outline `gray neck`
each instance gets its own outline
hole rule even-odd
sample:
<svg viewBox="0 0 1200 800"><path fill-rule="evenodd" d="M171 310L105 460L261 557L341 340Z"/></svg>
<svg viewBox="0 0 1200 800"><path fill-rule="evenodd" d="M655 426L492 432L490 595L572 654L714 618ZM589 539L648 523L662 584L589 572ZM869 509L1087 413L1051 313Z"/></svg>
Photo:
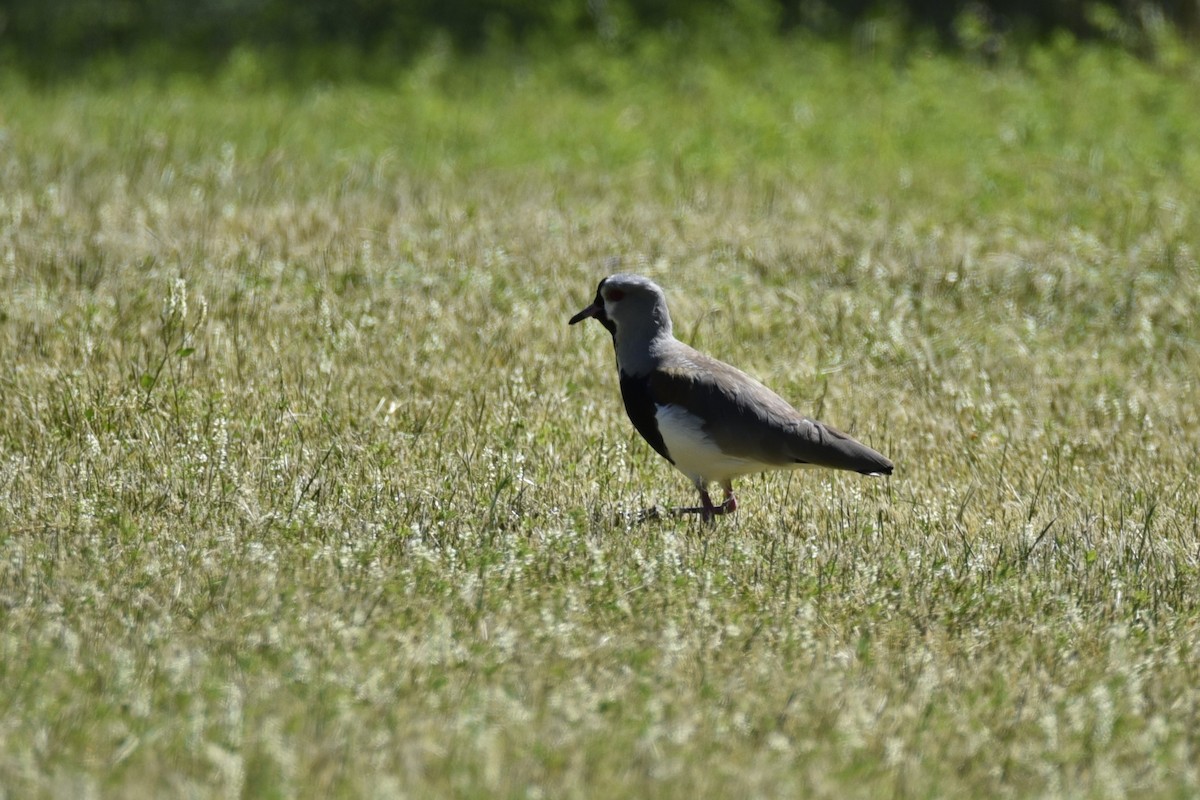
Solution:
<svg viewBox="0 0 1200 800"><path fill-rule="evenodd" d="M631 375L643 375L656 368L660 359L663 346L674 341L672 323L664 301L656 304L649 316L640 318L634 321L623 321L618 323L614 338L614 345L618 369L622 372Z"/></svg>

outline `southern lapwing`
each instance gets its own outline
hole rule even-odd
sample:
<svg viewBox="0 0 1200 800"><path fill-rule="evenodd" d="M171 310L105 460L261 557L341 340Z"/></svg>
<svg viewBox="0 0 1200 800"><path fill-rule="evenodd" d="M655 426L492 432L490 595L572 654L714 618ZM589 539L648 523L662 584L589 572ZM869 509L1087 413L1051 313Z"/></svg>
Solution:
<svg viewBox="0 0 1200 800"><path fill-rule="evenodd" d="M701 353L676 339L663 290L651 280L634 274L613 274L600 282L593 303L569 319L570 326L590 317L596 319L612 334L622 396L628 415L642 438L693 482L700 495L701 507L675 509L680 513L699 513L706 522L738 508L731 481L736 477L768 470L816 466L854 471L870 476L891 475L894 466L888 458L833 427L804 416L773 391L736 368ZM711 483L719 483L725 493L722 505L714 505L707 490Z"/></svg>

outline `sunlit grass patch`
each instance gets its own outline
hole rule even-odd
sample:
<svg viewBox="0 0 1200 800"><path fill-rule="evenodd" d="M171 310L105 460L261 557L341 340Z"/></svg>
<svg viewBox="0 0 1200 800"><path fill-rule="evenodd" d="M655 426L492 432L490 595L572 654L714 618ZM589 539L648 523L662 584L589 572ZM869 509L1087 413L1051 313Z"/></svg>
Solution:
<svg viewBox="0 0 1200 800"><path fill-rule="evenodd" d="M1195 792L1196 591L1200 568L1197 214L1196 66L1154 67L1106 50L1058 46L992 69L934 54L899 64L825 44L793 42L748 63L570 53L557 62L426 60L392 85L295 88L138 84L118 90L5 86L0 111L0 267L6 294L0 309L0 672L0 784L24 794L656 795L1175 795ZM680 338L750 371L797 404L879 448L898 464L889 481L810 472L745 480L742 510L711 533L684 519L635 520L645 508L683 503L691 487L640 441L623 415L607 333L565 322L616 267L650 274L667 289Z"/></svg>

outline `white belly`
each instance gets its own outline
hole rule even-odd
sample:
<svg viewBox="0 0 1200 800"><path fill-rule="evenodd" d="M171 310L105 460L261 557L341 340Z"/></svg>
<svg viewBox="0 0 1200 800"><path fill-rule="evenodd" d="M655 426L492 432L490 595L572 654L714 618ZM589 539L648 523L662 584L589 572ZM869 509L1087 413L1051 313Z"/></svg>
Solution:
<svg viewBox="0 0 1200 800"><path fill-rule="evenodd" d="M713 482L720 482L764 469L764 464L725 454L704 431L702 420L678 405L656 405L656 419L659 431L676 467L701 488Z"/></svg>

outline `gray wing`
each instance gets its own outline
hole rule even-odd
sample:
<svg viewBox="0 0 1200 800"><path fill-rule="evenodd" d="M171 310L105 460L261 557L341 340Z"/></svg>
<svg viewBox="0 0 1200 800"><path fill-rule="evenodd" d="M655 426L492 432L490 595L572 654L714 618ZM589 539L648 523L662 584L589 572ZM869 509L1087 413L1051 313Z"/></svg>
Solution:
<svg viewBox="0 0 1200 800"><path fill-rule="evenodd" d="M776 393L736 368L680 345L687 351L676 353L677 366L661 366L651 378L650 388L656 403L673 403L685 407L706 421L704 430L722 450L732 455L771 465L784 466L804 464L854 471L865 474L891 474L894 465L888 458L834 427L802 415Z"/></svg>

